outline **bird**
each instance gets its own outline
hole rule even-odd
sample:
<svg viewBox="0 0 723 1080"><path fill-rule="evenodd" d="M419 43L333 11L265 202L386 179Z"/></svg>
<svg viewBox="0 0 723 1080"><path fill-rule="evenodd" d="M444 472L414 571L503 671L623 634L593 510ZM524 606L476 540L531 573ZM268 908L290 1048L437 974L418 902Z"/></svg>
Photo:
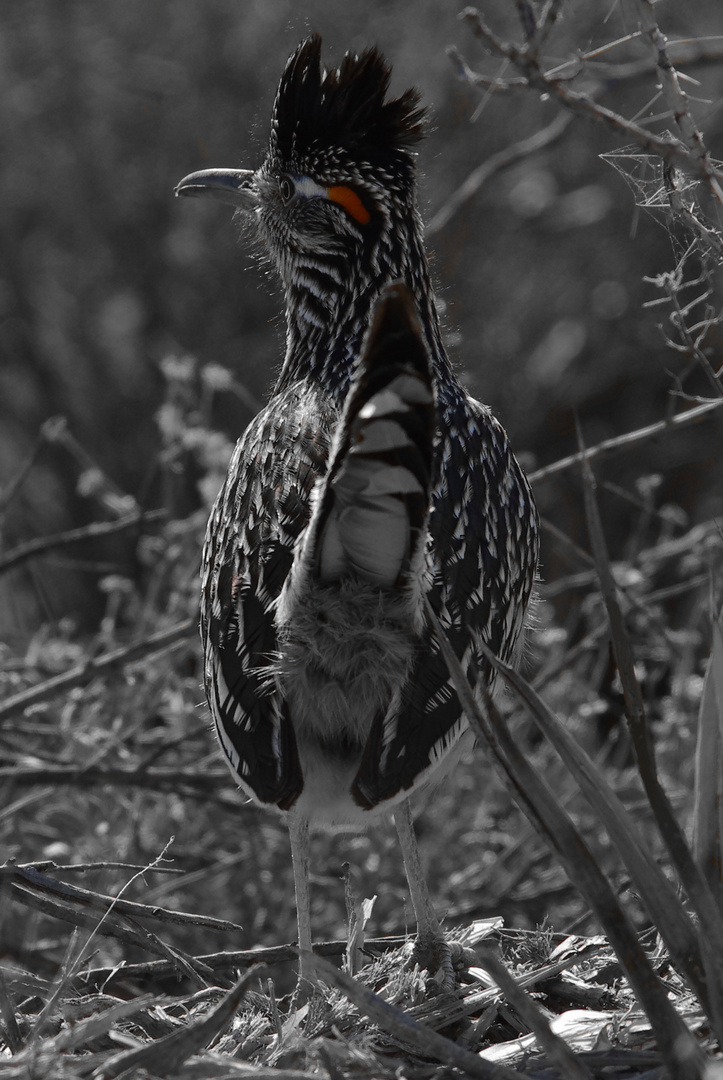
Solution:
<svg viewBox="0 0 723 1080"><path fill-rule="evenodd" d="M507 662L517 656L526 628L538 561L539 525L532 491L498 419L462 386L447 355L417 208L417 145L426 133L426 113L416 88L390 97L391 66L377 47L345 54L338 68L323 65L321 37L313 33L288 58L273 103L268 147L257 169L204 169L180 180L176 195L210 197L230 204L281 280L286 312L286 352L267 404L241 434L209 520L202 559L201 624L206 694L221 749L235 781L252 800L281 814L289 824L297 910L300 983L314 984L309 896L310 829L366 827L381 815L394 815L417 924L416 955L432 973L438 965L450 979L449 950L429 892L416 845L410 799L453 768L472 735L428 616L428 604L439 620L473 688L490 690L495 680L482 645Z"/></svg>

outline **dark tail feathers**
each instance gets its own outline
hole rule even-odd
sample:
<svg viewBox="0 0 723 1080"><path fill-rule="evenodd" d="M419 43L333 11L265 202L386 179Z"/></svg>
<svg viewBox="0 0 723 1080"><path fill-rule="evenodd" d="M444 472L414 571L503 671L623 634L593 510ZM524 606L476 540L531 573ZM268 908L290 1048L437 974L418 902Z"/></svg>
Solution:
<svg viewBox="0 0 723 1080"><path fill-rule="evenodd" d="M428 353L418 321L412 292L400 282L382 291L361 355L359 365L332 448L330 464L317 513L315 545L316 579L328 583L353 576L387 588L403 584L420 553L426 531L434 464L435 401Z"/></svg>

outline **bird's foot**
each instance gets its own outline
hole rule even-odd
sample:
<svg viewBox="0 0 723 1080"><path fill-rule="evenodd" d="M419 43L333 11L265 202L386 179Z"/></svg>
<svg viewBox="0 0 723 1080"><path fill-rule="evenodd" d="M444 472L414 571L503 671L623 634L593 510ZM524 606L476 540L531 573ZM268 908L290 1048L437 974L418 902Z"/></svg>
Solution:
<svg viewBox="0 0 723 1080"><path fill-rule="evenodd" d="M458 941L449 941L443 937L426 937L418 936L414 944L409 960L410 965L416 965L427 970L429 977L427 984L427 991L433 993L454 993L460 981L459 976L472 964L476 963L477 959L473 951L465 947Z"/></svg>

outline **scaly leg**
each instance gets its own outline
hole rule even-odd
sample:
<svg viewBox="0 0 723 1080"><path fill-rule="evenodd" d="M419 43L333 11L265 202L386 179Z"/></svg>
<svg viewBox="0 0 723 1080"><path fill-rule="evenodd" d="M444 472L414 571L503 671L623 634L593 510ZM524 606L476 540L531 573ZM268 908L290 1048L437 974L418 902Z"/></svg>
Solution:
<svg viewBox="0 0 723 1080"><path fill-rule="evenodd" d="M394 819L402 851L404 864L417 924L417 940L415 948L415 958L434 975L441 967L443 974L443 988L450 991L455 987L455 980L450 951L434 908L423 871L416 839L409 800L405 800L395 810Z"/></svg>
<svg viewBox="0 0 723 1080"><path fill-rule="evenodd" d="M304 954L312 951L312 942L309 883L309 861L310 851L308 819L292 812L289 816L289 828L294 878L297 913L298 945L301 952L299 964L297 995L307 996L310 988L316 985L316 975L308 969L308 961L305 961Z"/></svg>

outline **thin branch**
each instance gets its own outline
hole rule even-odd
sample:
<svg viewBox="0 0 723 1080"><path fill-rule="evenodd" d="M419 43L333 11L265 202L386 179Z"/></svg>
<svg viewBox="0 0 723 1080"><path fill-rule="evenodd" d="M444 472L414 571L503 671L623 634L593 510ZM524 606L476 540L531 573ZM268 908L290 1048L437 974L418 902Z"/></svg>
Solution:
<svg viewBox="0 0 723 1080"><path fill-rule="evenodd" d="M62 446L75 462L80 471L78 487L83 495L95 498L98 503L116 517L120 517L132 511L138 512L140 509L135 498L120 488L103 470L97 462L79 442L68 428L67 424L63 423L54 434L54 442Z"/></svg>
<svg viewBox="0 0 723 1080"><path fill-rule="evenodd" d="M0 767L0 782L6 780L17 786L39 786L43 787L66 786L87 788L91 786L116 786L146 789L156 794L170 792L181 797L199 800L226 810L236 815L256 815L259 808L228 784L229 777L226 768L195 770L134 767L118 768L91 765L83 767L64 766L42 768ZM0 818L9 817L25 804L25 800L20 800L1 811ZM44 796L41 790L32 796L33 801Z"/></svg>
<svg viewBox="0 0 723 1080"><path fill-rule="evenodd" d="M553 30L557 23L562 17L563 0L546 0L545 6L537 22L535 37L536 43L538 48L547 38Z"/></svg>
<svg viewBox="0 0 723 1080"><path fill-rule="evenodd" d="M593 97L583 92L573 90L561 78L550 78L541 69L534 51L525 46L521 47L501 40L484 21L476 9L467 7L460 16L472 24L475 35L483 39L493 52L509 61L523 74L529 85L556 98L563 106L578 115L603 123L627 139L635 142L646 150L656 154L669 164L684 167L703 176L709 183L712 177L719 181L723 174L707 165L681 141L654 135L638 124L625 118L595 101ZM476 82L474 74L470 73L471 80ZM455 54L455 58L459 64L459 54Z"/></svg>
<svg viewBox="0 0 723 1080"><path fill-rule="evenodd" d="M164 508L145 512L134 511L124 517L108 522L96 522L74 529L44 537L37 538L20 545L0 557L0 574L16 567L26 561L52 550L88 540L94 541L106 536L131 529L137 526L163 521L169 516Z"/></svg>
<svg viewBox="0 0 723 1080"><path fill-rule="evenodd" d="M40 452L45 445L58 440L60 432L68 426L65 417L56 417L46 421L41 427L31 451L20 467L17 474L0 493L0 512L5 510L29 475L36 462Z"/></svg>
<svg viewBox="0 0 723 1080"><path fill-rule="evenodd" d="M79 970L89 947L97 935L116 936L129 944L134 940L142 948L168 960L176 967L179 975L185 975L202 988L207 987L209 978L213 979L213 972L195 958L168 944L138 922L136 917L120 910L123 892L141 875L142 870L127 881L117 898L101 898L111 902L100 906L92 903L79 906L76 897L71 901L67 899L68 887L58 883L63 891L63 895L47 890L35 893L27 887L29 883L25 879L15 880L12 885L15 896L22 895L25 902L77 926L89 926L91 931L77 954L64 967L56 986L43 1007L32 1032L30 1043L37 1041L64 988ZM149 866L163 861L171 840ZM71 892L94 897L85 890L75 890L70 886Z"/></svg>
<svg viewBox="0 0 723 1080"><path fill-rule="evenodd" d="M655 60L644 58L618 63L595 60L604 50L597 49L590 52L583 52L573 58L565 60L544 72L545 78L571 80L583 74L590 77L597 84L614 84L617 88L620 84L642 81L655 72L657 66ZM719 64L723 56L723 34L690 41L669 42L668 47L675 63L693 67ZM488 76L481 72L474 72L458 52L453 49L447 53L454 62L461 80L498 92L511 92L529 87L529 80L523 76L501 79L498 75ZM640 33L627 35L618 42L611 42L606 48L638 38Z"/></svg>
<svg viewBox="0 0 723 1080"><path fill-rule="evenodd" d="M132 920L125 921L118 917L105 915L100 922L98 917L91 911L52 896L39 894L15 883L12 894L14 899L53 918L58 919L75 927L89 929L91 933L116 938L128 947L137 948L168 959L168 947L161 947L150 940L146 931L132 923ZM167 959L171 970L178 975L178 966L174 961Z"/></svg>
<svg viewBox="0 0 723 1080"><path fill-rule="evenodd" d="M18 786L41 785L45 786L66 785L87 787L101 785L110 785L148 788L160 791L190 789L206 794L221 782L228 779L228 771L224 768L216 768L199 771L189 769L129 767L77 766L30 767L0 766L0 781L8 781Z"/></svg>
<svg viewBox="0 0 723 1080"><path fill-rule="evenodd" d="M32 870L43 873L50 871L57 873L87 873L102 870L111 870L140 871L144 873L158 873L168 875L184 875L186 871L174 867L106 861L91 863L69 864L60 864L52 860L48 860L19 864L14 864L10 860L0 868L0 874L14 865L21 870Z"/></svg>
<svg viewBox="0 0 723 1080"><path fill-rule="evenodd" d="M661 80L663 94L667 104L680 130L684 142L697 164L697 171L707 182L713 195L719 202L723 204L723 192L717 172L706 148L700 130L696 127L689 109L687 96L680 85L678 74L668 54L667 41L657 23L652 0L638 0L643 35L649 42Z"/></svg>
<svg viewBox="0 0 723 1080"><path fill-rule="evenodd" d="M172 910L156 905L146 905L80 888L50 877L32 867L22 867L7 863L0 867L0 876L5 876L22 885L24 889L59 899L102 915L111 910L120 915L128 915L168 923L200 926L222 932L243 932L243 927L232 922L207 916ZM141 867L140 874L152 868Z"/></svg>
<svg viewBox="0 0 723 1080"><path fill-rule="evenodd" d="M572 115L567 113L559 113L547 127L493 155L473 170L434 216L428 225L425 234L427 238L432 237L446 227L451 219L477 196L480 190L494 175L557 141L571 123Z"/></svg>
<svg viewBox="0 0 723 1080"><path fill-rule="evenodd" d="M546 72L549 79L573 65L577 66L581 61L585 66L585 70L590 72L600 79L613 80L618 83L648 76L656 70L656 60L643 58L619 63L597 60L598 57L615 45L626 44L642 35L637 31L604 46L578 55L573 59L564 61L557 67ZM723 35L711 35L692 39L668 41L668 48L676 65L703 66L709 64L718 64L723 57Z"/></svg>
<svg viewBox="0 0 723 1080"><path fill-rule="evenodd" d="M714 392L723 398L723 383L700 346L702 341L713 325L714 317L709 318L694 327L689 327L686 322L686 316L690 310L707 299L710 294L711 288L702 295L697 297L685 308L681 307L679 299L679 289L674 275L664 274L659 276L658 281L667 294L673 309L669 317L671 322L682 338L682 343L677 343L666 337L667 345L683 353L689 357L690 362L697 362L707 377ZM697 339L692 336L695 329L700 331Z"/></svg>
<svg viewBox="0 0 723 1080"><path fill-rule="evenodd" d="M640 445L668 431L695 421L723 405L723 399L707 401L700 405L670 418L622 435L613 437L591 447L583 454L579 452L528 474L528 478L533 485L581 464L584 456L590 461L616 450Z"/></svg>
<svg viewBox="0 0 723 1080"><path fill-rule="evenodd" d="M298 959L298 949L292 943L283 945L198 955L194 959L216 972L223 972L262 963L270 966L283 963L289 963ZM163 979L175 973L174 965L164 959L120 966L93 968L77 974L74 981L93 986L104 985L115 979L136 980L142 978ZM402 947L408 939L404 936L397 935L366 940L364 950L378 952L390 951ZM314 953L321 956L342 957L345 953L347 945L346 939L313 944Z"/></svg>
<svg viewBox="0 0 723 1080"><path fill-rule="evenodd" d="M94 658L38 685L18 693L0 704L0 720L10 717L51 698L59 693L88 683L100 673L133 662L146 659L192 639L197 632L197 620L186 619L163 631L147 636L141 640Z"/></svg>

